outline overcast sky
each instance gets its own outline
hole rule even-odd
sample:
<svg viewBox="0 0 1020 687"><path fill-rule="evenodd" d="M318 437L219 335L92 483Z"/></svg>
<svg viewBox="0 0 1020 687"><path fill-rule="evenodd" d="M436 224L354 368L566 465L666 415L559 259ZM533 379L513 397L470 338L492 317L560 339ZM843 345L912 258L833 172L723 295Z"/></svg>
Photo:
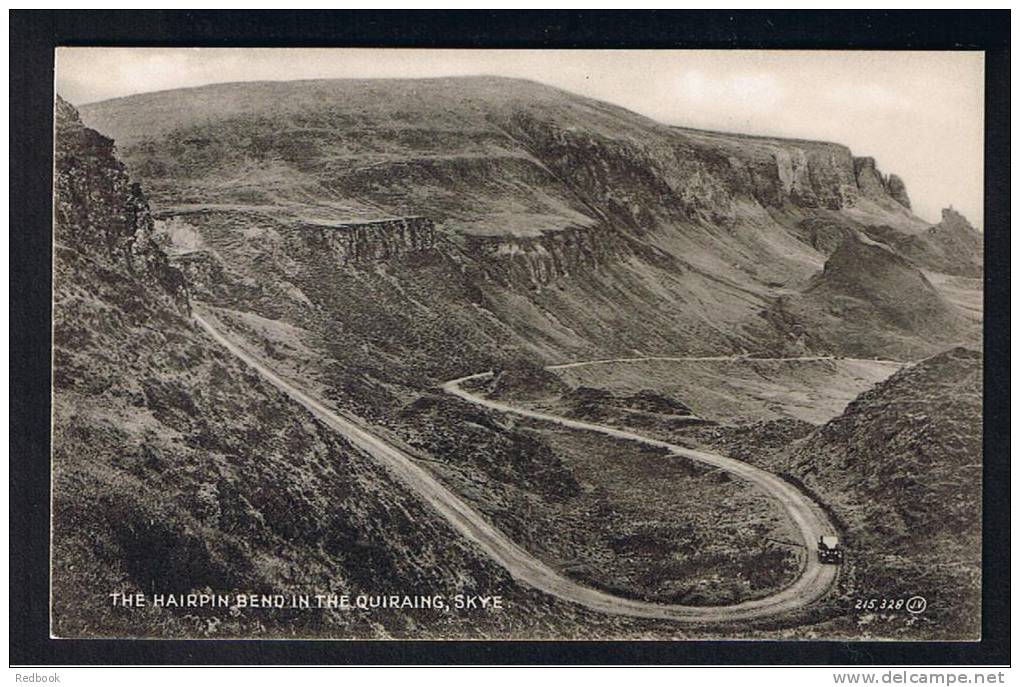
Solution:
<svg viewBox="0 0 1020 687"><path fill-rule="evenodd" d="M518 51L504 50L89 48L60 48L57 57L56 91L75 105L141 92L232 81L322 78L401 78L480 74L527 78L617 104L666 123L726 131L835 141L849 146L855 154L875 157L882 172L899 174L905 181L916 212L928 220L937 221L941 208L953 204L977 225L983 225L983 52L635 51Z"/></svg>

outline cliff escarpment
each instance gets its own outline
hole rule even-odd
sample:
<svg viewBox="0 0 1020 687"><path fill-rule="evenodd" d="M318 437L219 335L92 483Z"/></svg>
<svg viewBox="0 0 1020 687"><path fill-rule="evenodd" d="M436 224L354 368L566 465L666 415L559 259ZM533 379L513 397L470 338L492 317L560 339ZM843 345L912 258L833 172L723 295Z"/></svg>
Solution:
<svg viewBox="0 0 1020 687"><path fill-rule="evenodd" d="M599 270L618 260L634 255L640 246L622 234L603 227L572 227L565 230L545 232L537 236L515 237L469 237L466 242L467 250L479 263L487 266L489 275L514 288L527 290L549 285L563 278Z"/></svg>
<svg viewBox="0 0 1020 687"><path fill-rule="evenodd" d="M676 130L690 144L696 145L708 154L711 150L730 167L730 172L717 175L728 180L730 187L741 191L765 207L795 206L799 208L837 210L860 207L875 220L885 213L892 222L910 225L909 202L903 182L895 175L885 176L878 171L873 157L854 157L848 147L834 143L725 134L687 129Z"/></svg>
<svg viewBox="0 0 1020 687"><path fill-rule="evenodd" d="M357 264L396 258L411 252L432 249L436 242L436 231L432 221L424 217L405 217L357 222L349 222L326 225L316 224L299 224L298 230L307 236L309 242L321 245L332 253L340 265Z"/></svg>
<svg viewBox="0 0 1020 687"><path fill-rule="evenodd" d="M904 239L928 227L911 213L903 182L840 144L709 132L664 125L625 109L532 82L501 78L461 78L237 83L139 95L88 105L83 117L101 131L116 138L129 169L147 186L161 220L189 223L208 257L190 259L207 298L225 306L298 323L328 340L340 325L368 351L380 348L418 372L489 363L517 346L550 362L576 356L633 352L783 350L790 344L787 330L762 331L760 313L806 289L844 238L859 231L888 231ZM913 340L928 333L899 331L899 354L925 347ZM346 350L334 352L368 369L374 357ZM230 284L216 286L215 267ZM413 312L407 319L379 308ZM829 346L824 336L810 345Z"/></svg>

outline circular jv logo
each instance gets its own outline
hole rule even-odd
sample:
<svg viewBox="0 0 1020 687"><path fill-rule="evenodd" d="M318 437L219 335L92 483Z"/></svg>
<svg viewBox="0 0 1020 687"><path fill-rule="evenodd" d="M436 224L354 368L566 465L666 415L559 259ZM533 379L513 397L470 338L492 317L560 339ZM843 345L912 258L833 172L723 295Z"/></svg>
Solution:
<svg viewBox="0 0 1020 687"><path fill-rule="evenodd" d="M907 600L906 609L913 614L919 614L925 611L927 606L927 602L925 598L921 596L913 596Z"/></svg>

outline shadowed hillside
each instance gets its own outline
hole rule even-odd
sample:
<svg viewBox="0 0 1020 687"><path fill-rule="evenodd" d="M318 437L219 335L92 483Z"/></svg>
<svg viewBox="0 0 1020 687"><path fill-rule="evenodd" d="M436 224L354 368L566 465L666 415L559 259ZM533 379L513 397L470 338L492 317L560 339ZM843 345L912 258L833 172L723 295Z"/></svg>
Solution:
<svg viewBox="0 0 1020 687"><path fill-rule="evenodd" d="M851 403L843 414L812 433L792 450L787 460L790 473L799 477L813 492L825 494L845 526L854 567L850 582L857 597L926 596L930 609L922 618L896 617L891 621L900 630L914 623L961 632L976 638L980 630L982 354L965 348L954 348L900 371ZM872 632L888 631L883 626L871 628Z"/></svg>

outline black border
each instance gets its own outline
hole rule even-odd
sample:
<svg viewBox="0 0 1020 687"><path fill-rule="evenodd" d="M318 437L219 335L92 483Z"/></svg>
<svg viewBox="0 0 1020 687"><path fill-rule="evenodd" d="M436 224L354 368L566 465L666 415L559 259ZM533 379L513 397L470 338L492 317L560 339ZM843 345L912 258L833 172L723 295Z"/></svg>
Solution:
<svg viewBox="0 0 1020 687"><path fill-rule="evenodd" d="M10 660L12 665L178 664L702 664L1008 664L1010 628L1009 355L1009 73L1009 11L691 11L526 11L273 12L227 11L18 11L10 11L10 349ZM394 642L49 640L48 633L51 189L53 48L58 45L193 46L332 46L562 48L970 49L986 51L985 225L986 230L983 640L979 643L693 642Z"/></svg>

